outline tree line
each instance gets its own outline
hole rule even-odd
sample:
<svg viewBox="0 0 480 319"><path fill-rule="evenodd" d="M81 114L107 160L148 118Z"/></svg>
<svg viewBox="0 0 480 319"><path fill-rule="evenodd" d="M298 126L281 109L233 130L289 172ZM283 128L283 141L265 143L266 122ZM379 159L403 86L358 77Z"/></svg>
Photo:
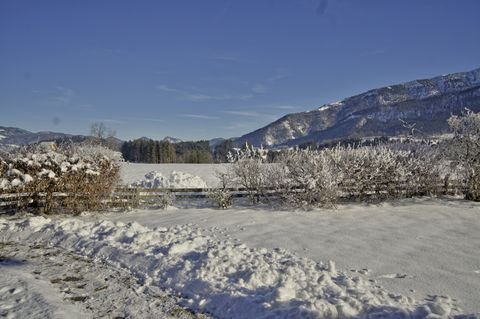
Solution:
<svg viewBox="0 0 480 319"><path fill-rule="evenodd" d="M168 141L161 141L144 138L140 138L122 143L121 152L125 161L139 163L219 163L226 162L228 153L233 149L233 140L227 140L211 148L208 140L172 143Z"/></svg>

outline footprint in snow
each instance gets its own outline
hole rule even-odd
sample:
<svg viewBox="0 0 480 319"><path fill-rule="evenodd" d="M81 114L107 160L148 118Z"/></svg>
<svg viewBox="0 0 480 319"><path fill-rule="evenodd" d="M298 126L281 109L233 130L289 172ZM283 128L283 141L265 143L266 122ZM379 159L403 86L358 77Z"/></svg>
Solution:
<svg viewBox="0 0 480 319"><path fill-rule="evenodd" d="M408 276L410 275L399 273L395 273L397 274L387 274L381 275L378 277L382 278L393 279L398 279L413 278L413 276Z"/></svg>
<svg viewBox="0 0 480 319"><path fill-rule="evenodd" d="M370 270L366 268L362 268L364 269L350 269L351 272L359 273L364 275L368 275L370 272Z"/></svg>

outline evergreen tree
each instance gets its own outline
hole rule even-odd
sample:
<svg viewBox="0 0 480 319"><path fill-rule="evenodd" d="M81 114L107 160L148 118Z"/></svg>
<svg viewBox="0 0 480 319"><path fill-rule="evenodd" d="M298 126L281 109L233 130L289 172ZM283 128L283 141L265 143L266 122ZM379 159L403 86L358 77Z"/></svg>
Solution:
<svg viewBox="0 0 480 319"><path fill-rule="evenodd" d="M233 141L230 139L224 141L216 146L215 145L213 156L215 162L219 163L223 163L227 161L227 155L234 147Z"/></svg>

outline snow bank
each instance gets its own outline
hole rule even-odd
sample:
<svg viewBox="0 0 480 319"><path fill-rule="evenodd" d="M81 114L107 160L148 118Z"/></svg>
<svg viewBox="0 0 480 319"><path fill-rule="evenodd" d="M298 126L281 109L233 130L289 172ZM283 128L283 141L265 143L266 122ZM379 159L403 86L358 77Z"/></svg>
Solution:
<svg viewBox="0 0 480 319"><path fill-rule="evenodd" d="M176 171L172 171L168 177L164 176L162 173L155 171L151 171L145 175L145 179L133 183L130 185L136 187L151 188L208 188L207 184L198 176L187 173Z"/></svg>
<svg viewBox="0 0 480 319"><path fill-rule="evenodd" d="M43 242L58 246L126 268L138 277L147 288L158 287L185 298L185 304L193 309L208 312L219 318L436 318L451 318L460 311L452 300L445 296L432 296L420 302L407 297L390 293L374 283L361 277L337 270L333 262L318 263L306 258L300 258L283 250L252 249L243 244L237 244L227 239L221 240L214 235L206 235L205 231L191 224L149 229L137 223L127 223L104 221L91 222L75 219L53 221L39 217L18 221L0 220L0 241Z"/></svg>
<svg viewBox="0 0 480 319"><path fill-rule="evenodd" d="M127 185L137 181L143 179L146 174L152 171L156 171L168 176L173 171L178 171L198 176L207 183L208 187L213 188L219 186L220 181L217 176L216 171L224 172L228 170L231 164L195 164L179 163L175 164L167 163L157 164L135 163L123 162L125 163L120 163L122 182Z"/></svg>

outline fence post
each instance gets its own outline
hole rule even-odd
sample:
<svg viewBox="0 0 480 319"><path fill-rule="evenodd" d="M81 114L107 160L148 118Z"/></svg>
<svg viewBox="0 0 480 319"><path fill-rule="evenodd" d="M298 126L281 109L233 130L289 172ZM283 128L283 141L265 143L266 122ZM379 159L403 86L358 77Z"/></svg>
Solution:
<svg viewBox="0 0 480 319"><path fill-rule="evenodd" d="M444 188L443 195L447 195L448 194L448 190L450 185L448 184L450 184L449 180L450 178L450 174L446 174L445 178L444 179L444 186L443 184Z"/></svg>
<svg viewBox="0 0 480 319"><path fill-rule="evenodd" d="M136 188L134 189L133 200L133 204L132 206L136 208L140 206L140 192L138 188Z"/></svg>

